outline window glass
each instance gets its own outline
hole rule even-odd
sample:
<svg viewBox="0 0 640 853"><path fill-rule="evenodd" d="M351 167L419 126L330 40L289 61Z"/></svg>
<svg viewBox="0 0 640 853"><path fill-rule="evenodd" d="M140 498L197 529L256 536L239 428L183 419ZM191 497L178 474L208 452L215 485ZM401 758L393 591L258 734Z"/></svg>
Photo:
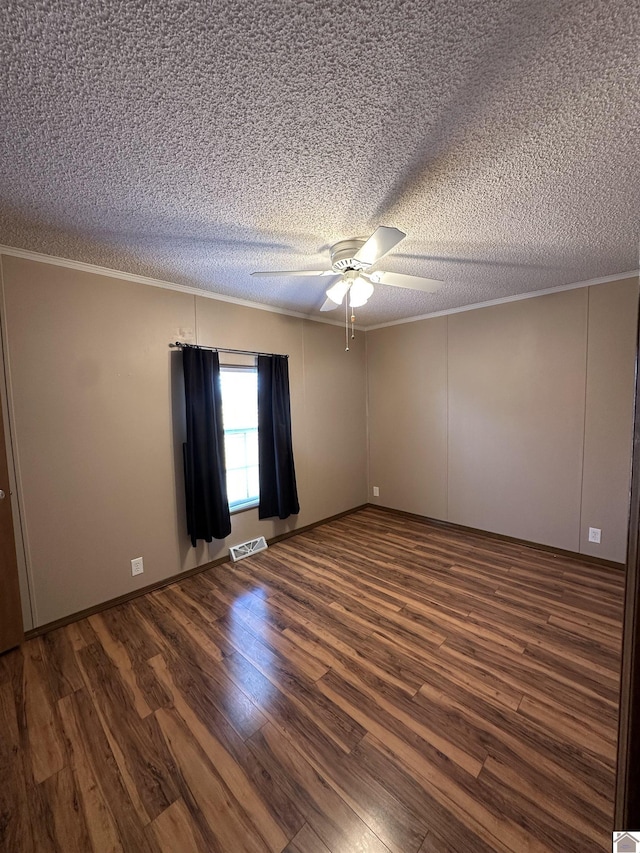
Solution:
<svg viewBox="0 0 640 853"><path fill-rule="evenodd" d="M226 472L228 498L230 509L236 509L259 502L258 459L257 382L257 369L253 367L222 367L220 372L225 440Z"/></svg>

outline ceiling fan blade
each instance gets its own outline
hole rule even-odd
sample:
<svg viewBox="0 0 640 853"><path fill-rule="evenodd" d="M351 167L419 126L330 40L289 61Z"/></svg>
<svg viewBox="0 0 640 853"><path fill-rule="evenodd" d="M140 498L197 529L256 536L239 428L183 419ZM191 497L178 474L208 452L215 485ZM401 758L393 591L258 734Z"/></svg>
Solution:
<svg viewBox="0 0 640 853"><path fill-rule="evenodd" d="M355 255L355 259L369 265L373 265L386 254L407 235L398 229L391 227L383 226L379 226L376 230L364 244Z"/></svg>
<svg viewBox="0 0 640 853"><path fill-rule="evenodd" d="M332 299L327 298L320 309L321 312L331 311L336 309L341 306L336 304Z"/></svg>
<svg viewBox="0 0 640 853"><path fill-rule="evenodd" d="M375 284L380 284L427 292L435 292L441 288L444 283L440 281L411 275L381 271L377 271L367 277Z"/></svg>
<svg viewBox="0 0 640 853"><path fill-rule="evenodd" d="M289 276L293 277L310 276L322 276L335 275L334 270L304 270L290 271L256 271L249 273L253 276L268 277L285 277Z"/></svg>

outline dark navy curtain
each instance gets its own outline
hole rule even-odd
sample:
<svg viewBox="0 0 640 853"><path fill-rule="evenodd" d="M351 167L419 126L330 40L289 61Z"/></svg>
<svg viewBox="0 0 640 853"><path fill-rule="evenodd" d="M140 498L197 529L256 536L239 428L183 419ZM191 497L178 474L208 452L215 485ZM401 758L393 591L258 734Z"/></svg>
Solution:
<svg viewBox="0 0 640 853"><path fill-rule="evenodd" d="M231 531L231 525L227 494L219 358L217 352L186 346L183 350L183 366L185 386L187 439L184 450L187 527L194 548L199 538L209 542L227 537Z"/></svg>
<svg viewBox="0 0 640 853"><path fill-rule="evenodd" d="M284 519L299 512L299 507L292 445L288 366L288 358L279 355L268 356L260 355L257 362L258 368L258 431L259 453L259 485L260 489L259 518L277 517Z"/></svg>

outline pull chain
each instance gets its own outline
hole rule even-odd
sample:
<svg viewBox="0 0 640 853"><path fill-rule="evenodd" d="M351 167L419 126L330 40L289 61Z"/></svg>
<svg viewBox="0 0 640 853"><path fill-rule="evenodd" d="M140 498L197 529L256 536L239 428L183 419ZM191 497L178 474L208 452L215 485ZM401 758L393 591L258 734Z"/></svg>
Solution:
<svg viewBox="0 0 640 853"><path fill-rule="evenodd" d="M351 315L351 339L353 340L355 337L355 315L353 312Z"/></svg>
<svg viewBox="0 0 640 853"><path fill-rule="evenodd" d="M349 336L348 305L348 301L347 294L345 294L345 339L346 343L345 352L349 352Z"/></svg>

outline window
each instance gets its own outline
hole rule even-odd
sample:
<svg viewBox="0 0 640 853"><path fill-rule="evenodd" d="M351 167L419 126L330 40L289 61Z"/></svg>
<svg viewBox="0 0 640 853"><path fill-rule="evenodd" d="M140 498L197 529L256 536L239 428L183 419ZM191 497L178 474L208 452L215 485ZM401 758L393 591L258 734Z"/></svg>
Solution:
<svg viewBox="0 0 640 853"><path fill-rule="evenodd" d="M259 498L258 449L257 367L230 367L222 365L220 372L224 432L225 438L226 477L229 507L231 511L257 505Z"/></svg>

